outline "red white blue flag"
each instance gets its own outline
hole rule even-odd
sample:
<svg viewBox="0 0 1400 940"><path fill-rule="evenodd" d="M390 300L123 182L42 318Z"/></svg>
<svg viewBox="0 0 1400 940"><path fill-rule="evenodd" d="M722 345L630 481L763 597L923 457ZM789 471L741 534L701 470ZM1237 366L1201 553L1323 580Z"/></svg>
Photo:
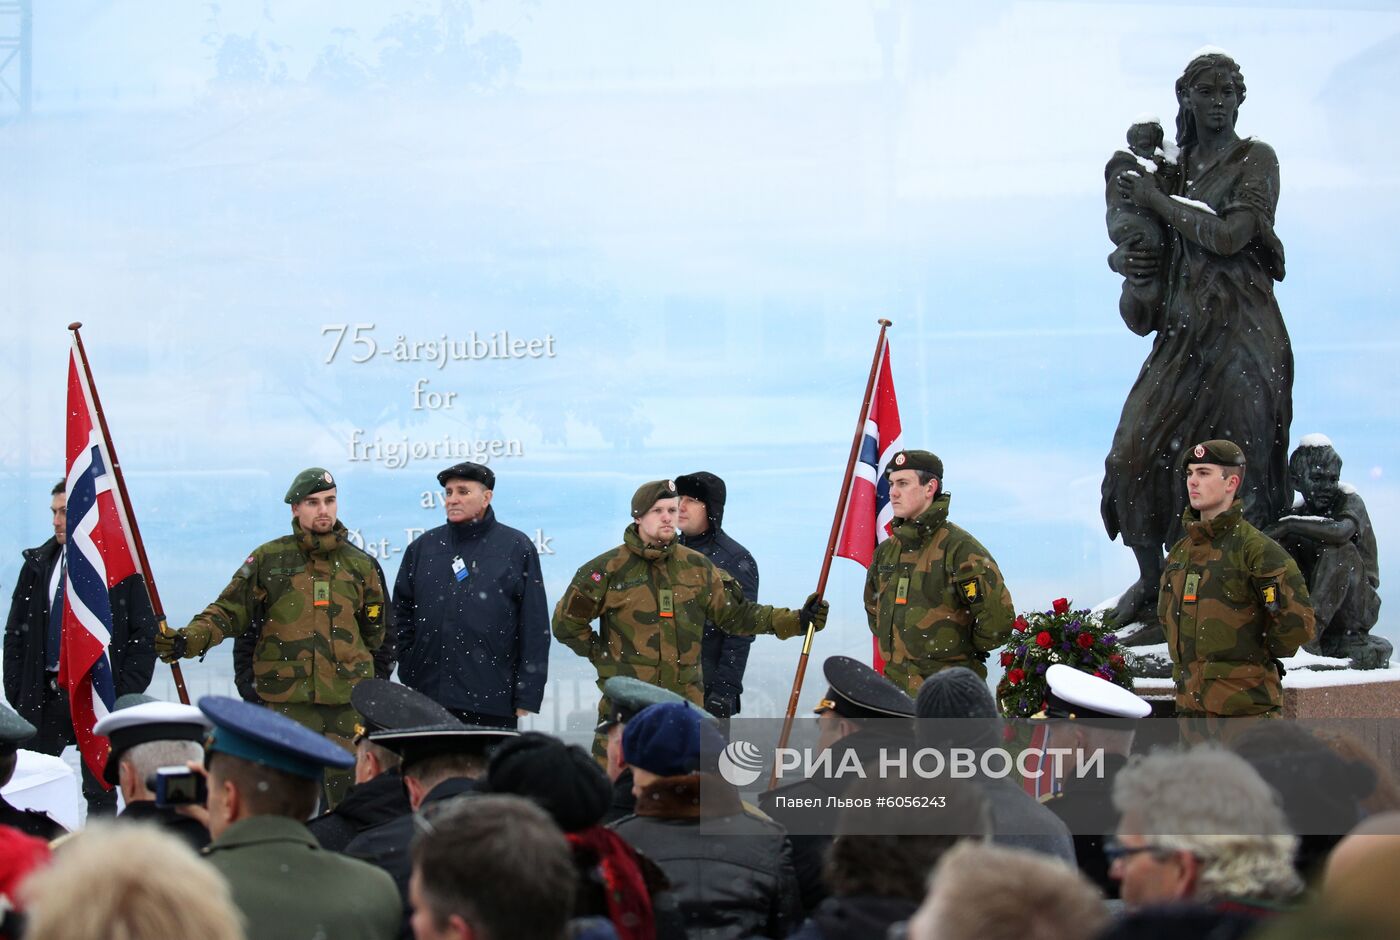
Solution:
<svg viewBox="0 0 1400 940"><path fill-rule="evenodd" d="M109 750L109 739L93 734L93 725L114 708L115 684L108 651L113 621L108 590L139 571L125 510L120 497L110 453L104 441L93 394L75 351L70 356L67 399L66 466L67 520L59 682L68 692L74 731L81 756L100 782Z"/></svg>
<svg viewBox="0 0 1400 940"><path fill-rule="evenodd" d="M887 338L879 354L879 366L864 423L863 437L851 481L835 555L855 561L867 568L872 563L877 545L889 537L893 521L893 511L889 501L889 484L885 471L894 455L903 448L902 432L896 395L891 372L889 345ZM877 641L874 645L874 666L882 673L884 664Z"/></svg>

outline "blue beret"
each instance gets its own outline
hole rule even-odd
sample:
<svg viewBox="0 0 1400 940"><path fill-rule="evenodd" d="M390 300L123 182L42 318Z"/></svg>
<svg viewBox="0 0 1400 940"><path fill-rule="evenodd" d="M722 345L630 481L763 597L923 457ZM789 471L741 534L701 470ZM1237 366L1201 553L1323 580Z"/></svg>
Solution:
<svg viewBox="0 0 1400 940"><path fill-rule="evenodd" d="M701 712L685 703L663 703L647 707L624 725L622 745L625 763L660 776L679 776L697 772L723 749L724 741L718 730L710 723L703 721Z"/></svg>
<svg viewBox="0 0 1400 940"><path fill-rule="evenodd" d="M229 697L205 696L198 703L199 708L214 726L206 745L207 753L221 753L260 764L298 776L319 780L325 767L348 769L354 766L355 759L349 752L292 720L265 707Z"/></svg>

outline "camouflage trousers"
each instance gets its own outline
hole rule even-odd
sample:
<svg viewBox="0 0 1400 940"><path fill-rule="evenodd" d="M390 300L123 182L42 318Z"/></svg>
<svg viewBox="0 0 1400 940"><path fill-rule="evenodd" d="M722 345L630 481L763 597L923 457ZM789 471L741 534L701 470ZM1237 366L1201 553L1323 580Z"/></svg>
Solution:
<svg viewBox="0 0 1400 940"><path fill-rule="evenodd" d="M1204 743L1213 743L1228 748L1239 735L1263 721L1273 720L1282 717L1282 708L1257 715L1245 716L1223 716L1200 711L1178 711L1177 720L1180 739L1184 745L1193 746Z"/></svg>
<svg viewBox="0 0 1400 940"><path fill-rule="evenodd" d="M354 754L355 727L361 720L359 715L350 704L336 705L325 705L310 703L275 703L265 703L270 708ZM328 811L337 805L353 782L354 768L345 770L326 769L323 786L323 797Z"/></svg>
<svg viewBox="0 0 1400 940"><path fill-rule="evenodd" d="M918 692L927 677L948 668L959 667L967 668L985 680L987 673L986 666L976 657L956 657L942 660L904 660L897 662L886 662L884 676L897 685L911 697L917 697Z"/></svg>

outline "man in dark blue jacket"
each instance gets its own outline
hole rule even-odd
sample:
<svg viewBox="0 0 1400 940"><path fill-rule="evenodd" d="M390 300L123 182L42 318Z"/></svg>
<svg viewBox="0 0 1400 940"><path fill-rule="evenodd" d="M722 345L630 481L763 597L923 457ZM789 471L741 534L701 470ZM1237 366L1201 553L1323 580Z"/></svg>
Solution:
<svg viewBox="0 0 1400 940"><path fill-rule="evenodd" d="M680 543L706 556L710 561L737 581L746 599L753 604L757 601L759 574L756 563L748 550L721 529L727 492L724 481L712 473L700 471L675 478L675 485L680 497ZM739 712L744 673L754 637L732 635L707 621L702 639L702 670L706 711L724 721Z"/></svg>
<svg viewBox="0 0 1400 940"><path fill-rule="evenodd" d="M438 480L444 488L447 523L424 533L405 549L393 593L400 677L405 684L441 704L466 723L484 727L516 728L519 716L539 711L546 680L550 642L549 617L538 554L532 540L522 532L498 523L490 506L496 475L483 465L465 461L439 473Z"/></svg>

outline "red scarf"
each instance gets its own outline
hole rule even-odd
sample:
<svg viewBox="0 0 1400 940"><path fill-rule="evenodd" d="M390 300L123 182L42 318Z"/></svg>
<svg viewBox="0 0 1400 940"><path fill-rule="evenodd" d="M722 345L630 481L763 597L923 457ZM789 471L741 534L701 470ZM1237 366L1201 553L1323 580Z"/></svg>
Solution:
<svg viewBox="0 0 1400 940"><path fill-rule="evenodd" d="M586 850L596 857L605 889L608 914L621 940L655 940L656 932L651 897L633 848L612 830L596 825L577 832L567 833L566 837L575 851Z"/></svg>

